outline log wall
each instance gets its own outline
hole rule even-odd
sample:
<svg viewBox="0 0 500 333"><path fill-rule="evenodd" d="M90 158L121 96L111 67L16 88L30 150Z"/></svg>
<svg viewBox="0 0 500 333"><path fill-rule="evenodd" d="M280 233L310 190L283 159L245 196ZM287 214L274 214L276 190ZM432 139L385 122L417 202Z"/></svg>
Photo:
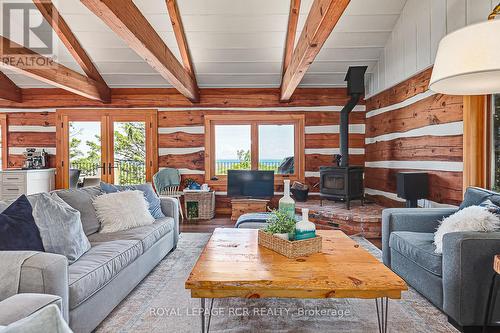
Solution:
<svg viewBox="0 0 500 333"><path fill-rule="evenodd" d="M400 171L425 171L429 173L430 200L440 203L457 204L462 201L463 139L463 98L459 96L447 96L427 91L432 69L429 69L394 87L372 97L367 100L365 151L366 166L365 183L367 194L386 205L401 206L402 202L396 195L396 174Z"/></svg>
<svg viewBox="0 0 500 333"><path fill-rule="evenodd" d="M319 182L319 166L333 164L333 155L339 153L339 112L347 101L345 89L298 89L289 103L279 103L279 89L201 89L201 103L194 105L172 89L112 89L112 103L106 105L79 97L57 89L25 89L23 93L24 102L21 104L0 100L0 112L7 113L8 123L9 168L22 166L22 152L28 147L43 148L51 154L50 163L55 166L56 129L55 112L57 108L158 108L158 127L159 167L172 167L180 169L183 178L192 178L203 184L205 165L204 116L208 114L228 114L257 113L262 112L266 114L305 114L305 182L312 186ZM350 154L350 164L364 165L365 127L365 106L360 104L351 115ZM218 214L230 214L230 200L225 195L225 186L219 186L216 204ZM312 195L317 195L319 191L318 186L311 189ZM276 187L277 194L282 191L282 187Z"/></svg>

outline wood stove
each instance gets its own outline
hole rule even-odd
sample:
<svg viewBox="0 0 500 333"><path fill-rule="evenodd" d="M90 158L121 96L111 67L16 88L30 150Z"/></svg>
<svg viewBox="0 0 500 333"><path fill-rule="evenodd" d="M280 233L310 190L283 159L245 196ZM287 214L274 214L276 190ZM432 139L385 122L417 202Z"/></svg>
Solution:
<svg viewBox="0 0 500 333"><path fill-rule="evenodd" d="M364 187L363 182L364 166L349 166L349 150L348 146L349 124L349 114L354 108L364 94L365 90L365 82L364 77L367 67L365 66L357 66L355 67L349 67L346 77L348 94L351 98L341 111L340 118L340 157L336 155L337 166L330 166L320 167L320 202L321 206L324 199L337 200L345 201L347 209L350 209L350 204L351 200L360 199L362 204L364 203Z"/></svg>
<svg viewBox="0 0 500 333"><path fill-rule="evenodd" d="M364 168L360 166L348 166L346 167L320 167L320 202L321 206L324 199L345 201L347 209L350 209L350 201L360 199L363 205L364 197L364 187L363 180Z"/></svg>

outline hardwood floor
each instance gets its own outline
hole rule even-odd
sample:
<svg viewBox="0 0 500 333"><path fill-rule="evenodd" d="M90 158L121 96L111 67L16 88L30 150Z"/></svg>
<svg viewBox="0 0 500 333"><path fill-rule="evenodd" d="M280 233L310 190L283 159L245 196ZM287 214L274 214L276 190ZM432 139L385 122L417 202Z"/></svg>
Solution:
<svg viewBox="0 0 500 333"><path fill-rule="evenodd" d="M234 228L235 222L230 220L230 217L219 217L211 220L193 221L189 221L185 220L181 223L180 228L181 232L206 233L211 233L217 228ZM380 238L367 239L378 248L381 249L382 246Z"/></svg>

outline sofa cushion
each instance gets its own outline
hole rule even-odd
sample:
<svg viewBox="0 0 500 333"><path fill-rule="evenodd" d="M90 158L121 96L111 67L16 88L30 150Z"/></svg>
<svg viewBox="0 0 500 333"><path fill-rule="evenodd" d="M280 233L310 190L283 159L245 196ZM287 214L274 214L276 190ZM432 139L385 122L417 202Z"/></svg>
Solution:
<svg viewBox="0 0 500 333"><path fill-rule="evenodd" d="M157 219L152 225L148 225L111 233L96 233L90 236L89 235L89 240L94 244L123 239L124 240L138 240L142 242L144 252L148 250L153 245L161 238L173 230L174 226L174 222L173 218L165 217L166 218Z"/></svg>
<svg viewBox="0 0 500 333"><path fill-rule="evenodd" d="M126 267L130 264L143 253L142 244L139 240L118 240L94 244L88 252L87 252L73 264L69 266L69 306L70 310L75 308L96 292L101 289Z"/></svg>
<svg viewBox="0 0 500 333"><path fill-rule="evenodd" d="M87 236L96 232L99 230L100 226L95 210L92 203L95 198L103 193L98 185L93 187L87 187L79 189L61 190L55 191L56 194L68 204L72 207L81 212L81 219L84 231Z"/></svg>
<svg viewBox="0 0 500 333"><path fill-rule="evenodd" d="M391 233L389 241L389 245L392 250L396 251L422 268L435 275L442 276L442 255L435 253L434 234L430 233L406 232L399 231Z"/></svg>
<svg viewBox="0 0 500 333"><path fill-rule="evenodd" d="M459 209L462 209L471 206L475 205L479 205L483 202L488 199L495 205L500 206L500 193L495 192L480 188L474 187L468 187L464 196L464 199L460 205Z"/></svg>

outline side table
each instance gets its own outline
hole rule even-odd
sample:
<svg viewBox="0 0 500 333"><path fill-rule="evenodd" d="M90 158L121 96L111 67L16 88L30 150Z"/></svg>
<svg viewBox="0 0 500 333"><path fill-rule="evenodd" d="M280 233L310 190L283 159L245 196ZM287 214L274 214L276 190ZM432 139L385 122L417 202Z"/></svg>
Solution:
<svg viewBox="0 0 500 333"><path fill-rule="evenodd" d="M490 288L487 304L483 329L483 333L486 332L486 329L489 323L491 322L494 310L497 297L499 284L500 268L500 255L495 255L493 263L494 276L493 276Z"/></svg>

